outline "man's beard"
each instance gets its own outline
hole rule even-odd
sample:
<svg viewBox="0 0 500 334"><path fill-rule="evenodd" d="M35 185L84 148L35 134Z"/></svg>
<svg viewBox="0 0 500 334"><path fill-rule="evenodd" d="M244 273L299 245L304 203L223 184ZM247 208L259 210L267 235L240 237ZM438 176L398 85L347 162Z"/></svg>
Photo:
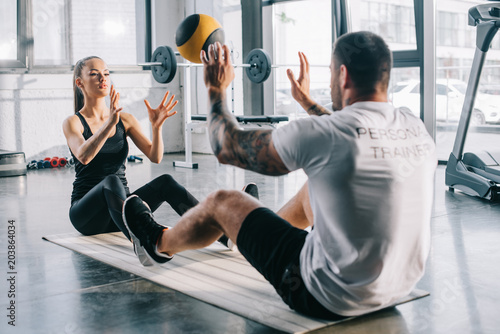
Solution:
<svg viewBox="0 0 500 334"><path fill-rule="evenodd" d="M341 110L342 108L342 98L341 93L340 86L338 81L334 81L334 85L333 85L331 93L332 103L332 109L335 111Z"/></svg>

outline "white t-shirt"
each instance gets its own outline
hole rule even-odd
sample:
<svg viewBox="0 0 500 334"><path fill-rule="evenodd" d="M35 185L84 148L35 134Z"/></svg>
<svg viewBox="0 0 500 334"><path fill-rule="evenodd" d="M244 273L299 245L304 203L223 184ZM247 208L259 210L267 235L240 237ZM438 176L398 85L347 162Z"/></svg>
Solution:
<svg viewBox="0 0 500 334"><path fill-rule="evenodd" d="M308 176L310 200L314 216L314 228L308 236L301 253L301 273L308 290L324 307L338 314L348 316L359 315L382 308L409 294L423 274L430 246L430 222L434 185L434 174L437 164L434 142L426 130L424 124L408 110L394 108L390 103L376 102L358 102L330 115L314 116L291 122L273 132L273 142L280 157L290 171L302 168Z"/></svg>

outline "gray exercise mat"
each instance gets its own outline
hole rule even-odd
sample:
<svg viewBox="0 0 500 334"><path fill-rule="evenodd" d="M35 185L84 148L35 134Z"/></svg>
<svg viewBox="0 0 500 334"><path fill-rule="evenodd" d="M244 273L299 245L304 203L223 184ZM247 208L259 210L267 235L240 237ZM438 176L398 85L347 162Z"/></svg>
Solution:
<svg viewBox="0 0 500 334"><path fill-rule="evenodd" d="M246 260L239 252L233 252L218 244L214 244L206 248L198 250L186 251L176 255L171 261L161 266L144 267L139 262L133 251L132 245L121 232L88 236L83 236L77 233L47 236L44 239L149 280L244 317L280 330L293 333L301 333L318 329L351 319L350 318L339 321L327 321L303 316L291 310L282 301L273 288ZM397 305L427 296L428 292L421 290L414 290L411 294L393 305Z"/></svg>

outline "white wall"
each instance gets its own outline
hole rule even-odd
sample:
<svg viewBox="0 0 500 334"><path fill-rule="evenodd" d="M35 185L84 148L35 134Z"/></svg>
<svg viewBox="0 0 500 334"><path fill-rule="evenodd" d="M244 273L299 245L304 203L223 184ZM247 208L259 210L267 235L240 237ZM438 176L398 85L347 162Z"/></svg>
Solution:
<svg viewBox="0 0 500 334"><path fill-rule="evenodd" d="M50 75L36 74L15 74L11 75L1 75L0 86L0 148L5 150L18 151L24 151L28 158L44 158L40 155L55 156L68 156L68 150L64 146L65 142L61 128L62 120L72 113L72 106L71 75L67 74Z"/></svg>

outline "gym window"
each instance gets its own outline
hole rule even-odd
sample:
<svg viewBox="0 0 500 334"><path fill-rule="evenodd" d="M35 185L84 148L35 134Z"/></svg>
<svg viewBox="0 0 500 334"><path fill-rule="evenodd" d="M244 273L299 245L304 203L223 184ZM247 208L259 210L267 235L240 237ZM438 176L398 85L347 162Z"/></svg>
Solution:
<svg viewBox="0 0 500 334"><path fill-rule="evenodd" d="M0 2L0 31L2 32L0 35L0 67L25 67L26 61L26 53L23 44L27 39L26 32L27 28L25 22L22 21L26 14L26 3L22 1L10 0L4 0Z"/></svg>
<svg viewBox="0 0 500 334"><path fill-rule="evenodd" d="M451 0L446 2L437 1L436 42L436 130L437 155L439 160L446 161L452 150L465 97L465 89L468 83L475 49L476 35L476 28L468 26L467 13L472 6L485 3L483 0L471 0L467 1ZM476 153L486 150L495 151L500 135L500 114L498 110L500 86L500 67L500 39L497 35L493 40L483 67L472 116L465 144L464 151Z"/></svg>
<svg viewBox="0 0 500 334"><path fill-rule="evenodd" d="M311 65L324 65L324 67L310 67L311 84L310 91L312 98L323 106L331 102L330 87L330 72L329 67L331 59L332 33L331 0L309 0L307 1L296 1L282 2L273 4L271 16L273 21L273 45L274 63L285 65L282 67L273 69L274 73L275 109L275 114L287 115L292 119L308 116L306 112L295 101L291 95L290 82L286 73L287 68L291 68L294 72L295 76L299 76L299 68L289 64L299 64L298 52L303 51Z"/></svg>
<svg viewBox="0 0 500 334"><path fill-rule="evenodd" d="M414 4L413 0L403 0L396 3L381 0L377 1L361 0L350 1L351 8L359 8L359 10L351 10L351 18L353 31L367 30L382 36L388 44L391 50L416 50L416 34L414 8Z"/></svg>
<svg viewBox="0 0 500 334"><path fill-rule="evenodd" d="M144 0L75 0L71 1L59 0L3 0L0 5L0 26L3 32L0 38L0 67L41 67L70 66L83 57L91 55L97 55L108 61L110 65L127 66L146 61L146 51L151 36L146 31L150 21L146 9L150 1Z"/></svg>
<svg viewBox="0 0 500 334"><path fill-rule="evenodd" d="M12 60L17 59L17 27L16 22L17 10L16 1L7 1L0 4L0 25L2 33L0 37L0 55L1 59L7 59Z"/></svg>

